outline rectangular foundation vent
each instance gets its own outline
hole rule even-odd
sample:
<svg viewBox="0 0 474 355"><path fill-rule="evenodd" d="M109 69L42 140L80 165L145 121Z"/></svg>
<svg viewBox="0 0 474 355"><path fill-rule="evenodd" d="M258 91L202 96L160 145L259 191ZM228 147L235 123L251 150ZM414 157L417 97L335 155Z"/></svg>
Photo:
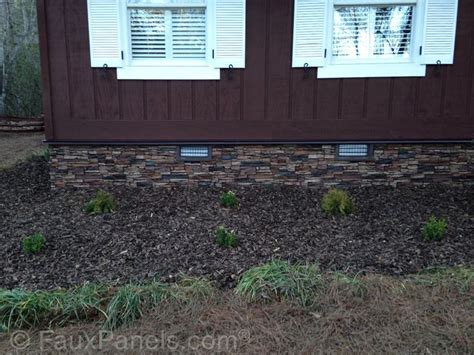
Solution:
<svg viewBox="0 0 474 355"><path fill-rule="evenodd" d="M343 158L366 158L370 156L370 146L367 144L340 144L337 148L337 153L338 157Z"/></svg>
<svg viewBox="0 0 474 355"><path fill-rule="evenodd" d="M179 148L179 158L182 160L195 160L193 161L205 160L210 159L211 155L210 150L210 148L206 146L183 146Z"/></svg>

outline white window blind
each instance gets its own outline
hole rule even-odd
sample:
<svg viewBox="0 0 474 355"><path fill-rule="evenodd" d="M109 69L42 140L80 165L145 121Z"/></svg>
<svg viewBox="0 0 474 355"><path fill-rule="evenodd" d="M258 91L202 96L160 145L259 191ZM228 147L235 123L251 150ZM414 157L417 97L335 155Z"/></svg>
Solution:
<svg viewBox="0 0 474 355"><path fill-rule="evenodd" d="M130 8L130 15L131 42L132 52L132 59L206 59L206 10L203 8L183 8L171 9L149 8Z"/></svg>
<svg viewBox="0 0 474 355"><path fill-rule="evenodd" d="M334 26L332 52L333 58L358 59L377 59L404 58L408 59L410 56L412 38L414 6L344 6L342 7L336 7L334 13Z"/></svg>

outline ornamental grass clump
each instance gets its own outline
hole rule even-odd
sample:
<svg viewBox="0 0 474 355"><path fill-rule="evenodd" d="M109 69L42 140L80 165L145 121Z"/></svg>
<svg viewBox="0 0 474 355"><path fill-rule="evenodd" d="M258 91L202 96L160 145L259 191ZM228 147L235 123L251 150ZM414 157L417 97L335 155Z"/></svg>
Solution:
<svg viewBox="0 0 474 355"><path fill-rule="evenodd" d="M447 226L446 220L436 218L435 216L431 216L428 220L424 226L423 231L423 237L425 241L440 241L444 239L446 234Z"/></svg>
<svg viewBox="0 0 474 355"><path fill-rule="evenodd" d="M42 325L50 326L54 324L60 326L64 325L71 321L84 320L94 318L101 312L100 307L107 292L105 287L92 284L87 284L72 290L46 291L39 291L31 292L19 289L11 290L4 290L0 289L0 327L7 331L14 329L19 329L30 328Z"/></svg>
<svg viewBox="0 0 474 355"><path fill-rule="evenodd" d="M36 233L32 235L27 237L22 240L22 247L24 252L28 254L36 254L40 252L44 247L45 243L45 239L43 235L39 233Z"/></svg>
<svg viewBox="0 0 474 355"><path fill-rule="evenodd" d="M223 247L232 248L236 247L238 243L238 240L236 235L234 231L230 231L228 230L223 226L221 226L216 230L215 235L215 239L217 244Z"/></svg>
<svg viewBox="0 0 474 355"><path fill-rule="evenodd" d="M236 294L248 297L252 301L262 301L283 300L303 306L311 306L315 304L320 293L324 287L323 283L323 279L318 265L312 264L291 264L288 262L276 260L269 263L249 270L243 274L236 288Z"/></svg>
<svg viewBox="0 0 474 355"><path fill-rule="evenodd" d="M169 286L159 282L154 282L146 285L128 285L120 288L115 295L109 302L106 312L106 320L104 324L104 329L109 330L113 330L123 325L128 325L140 319L146 311L152 309L158 305L168 294Z"/></svg>
<svg viewBox="0 0 474 355"><path fill-rule="evenodd" d="M353 213L355 208L355 204L353 200L347 192L339 189L333 188L326 193L323 198L322 203L322 208L325 213L329 215L340 215L345 216L349 215Z"/></svg>
<svg viewBox="0 0 474 355"><path fill-rule="evenodd" d="M229 192L222 193L220 196L220 202L221 206L227 208L231 208L236 207L239 203L238 199L235 193L231 191L227 191Z"/></svg>
<svg viewBox="0 0 474 355"><path fill-rule="evenodd" d="M117 207L116 201L113 196L109 193L100 189L96 194L95 198L85 204L84 211L89 214L98 214L111 213L115 211Z"/></svg>

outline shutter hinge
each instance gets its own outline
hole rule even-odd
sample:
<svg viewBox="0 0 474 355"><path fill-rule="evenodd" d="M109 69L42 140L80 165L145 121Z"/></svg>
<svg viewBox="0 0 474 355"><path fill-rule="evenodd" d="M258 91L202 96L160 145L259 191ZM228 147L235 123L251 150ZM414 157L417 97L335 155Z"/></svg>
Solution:
<svg viewBox="0 0 474 355"><path fill-rule="evenodd" d="M324 54L324 58L327 58L327 49L325 49Z"/></svg>
<svg viewBox="0 0 474 355"><path fill-rule="evenodd" d="M215 51L213 48L212 53L212 59L215 59Z"/></svg>
<svg viewBox="0 0 474 355"><path fill-rule="evenodd" d="M420 46L419 53L420 57L423 53L423 46Z"/></svg>
<svg viewBox="0 0 474 355"><path fill-rule="evenodd" d="M124 51L121 51L121 59L124 60Z"/></svg>

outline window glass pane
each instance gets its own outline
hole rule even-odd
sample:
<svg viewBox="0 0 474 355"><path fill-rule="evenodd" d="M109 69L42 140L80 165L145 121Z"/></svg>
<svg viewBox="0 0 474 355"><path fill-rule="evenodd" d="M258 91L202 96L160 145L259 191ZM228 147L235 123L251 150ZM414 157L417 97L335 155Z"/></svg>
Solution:
<svg viewBox="0 0 474 355"><path fill-rule="evenodd" d="M204 9L176 9L172 11L172 28L173 37L172 42L173 54L172 52L173 59L184 59L188 58L193 59L206 59L206 15Z"/></svg>
<svg viewBox="0 0 474 355"><path fill-rule="evenodd" d="M153 5L161 5L165 6L176 5L205 5L206 1L204 0L128 0L128 4L131 5L138 5L142 6Z"/></svg>
<svg viewBox="0 0 474 355"><path fill-rule="evenodd" d="M333 56L337 57L356 58L391 58L396 57L409 58L410 52L414 6L372 6L368 7L354 6L335 7L334 15Z"/></svg>
<svg viewBox="0 0 474 355"><path fill-rule="evenodd" d="M131 33L131 37L132 55L133 59L162 59L166 58L166 47L165 14L165 10L151 9L130 9Z"/></svg>
<svg viewBox="0 0 474 355"><path fill-rule="evenodd" d="M206 12L205 8L184 8L172 9L142 8L138 9L130 8L132 59L206 59Z"/></svg>

